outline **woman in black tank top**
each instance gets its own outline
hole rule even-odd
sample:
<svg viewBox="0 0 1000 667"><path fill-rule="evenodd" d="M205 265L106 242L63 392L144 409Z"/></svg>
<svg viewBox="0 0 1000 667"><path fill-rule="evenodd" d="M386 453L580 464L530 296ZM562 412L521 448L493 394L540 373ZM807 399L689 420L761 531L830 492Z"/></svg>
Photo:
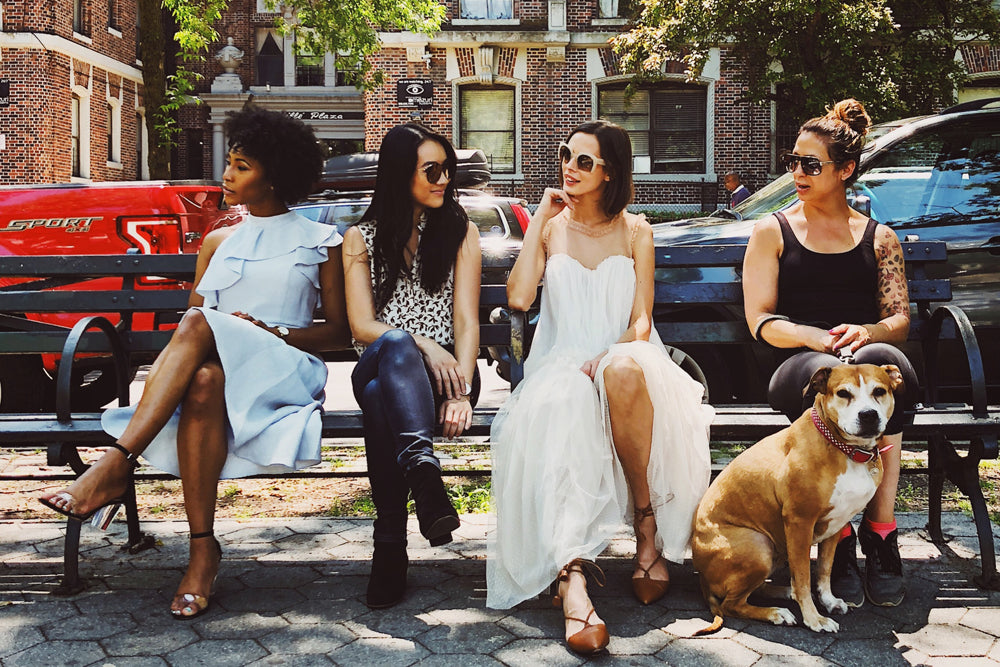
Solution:
<svg viewBox="0 0 1000 667"><path fill-rule="evenodd" d="M856 537L850 524L844 527L836 552L831 583L834 595L857 607L867 598L876 605L898 605L905 592L896 540L894 504L898 482L902 428L910 421L919 385L911 364L894 345L906 340L909 328L909 302L901 247L894 232L848 207L845 189L857 178L857 166L870 120L857 100L844 100L824 117L809 120L800 130L793 153L782 156L782 166L794 176L799 202L756 225L749 242L744 262L743 281L746 320L756 339L781 350L786 358L770 379L769 403L794 421L813 405L815 393L807 390L814 372L843 362L898 366L905 385L895 396L895 409L879 444L892 447L882 454L884 477L868 506L858 536L867 558L864 582L856 561Z"/></svg>

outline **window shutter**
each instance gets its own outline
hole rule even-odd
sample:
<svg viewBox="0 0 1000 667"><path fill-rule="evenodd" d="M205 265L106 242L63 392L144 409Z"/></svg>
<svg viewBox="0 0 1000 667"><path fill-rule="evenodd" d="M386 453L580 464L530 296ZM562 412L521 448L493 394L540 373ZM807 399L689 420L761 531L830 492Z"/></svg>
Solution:
<svg viewBox="0 0 1000 667"><path fill-rule="evenodd" d="M599 92L598 105L600 118L618 124L627 131L631 139L633 155L649 155L649 90L637 90L630 100L626 101L625 89L603 89Z"/></svg>
<svg viewBox="0 0 1000 667"><path fill-rule="evenodd" d="M704 171L705 159L705 136L706 92L702 90L663 90L653 92L652 126L654 171L676 173L695 173Z"/></svg>
<svg viewBox="0 0 1000 667"><path fill-rule="evenodd" d="M466 87L461 90L460 113L460 139L462 148L478 148L483 150L490 162L492 171L498 173L515 173L515 111L514 88L504 87L484 89Z"/></svg>

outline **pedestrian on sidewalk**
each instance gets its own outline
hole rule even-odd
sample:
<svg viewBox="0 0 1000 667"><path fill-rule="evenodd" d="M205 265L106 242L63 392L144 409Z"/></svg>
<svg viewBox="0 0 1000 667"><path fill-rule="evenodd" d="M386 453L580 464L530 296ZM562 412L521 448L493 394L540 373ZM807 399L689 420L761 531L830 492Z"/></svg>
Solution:
<svg viewBox="0 0 1000 667"><path fill-rule="evenodd" d="M405 595L408 560L406 552L407 495L412 491L421 533L434 546L449 543L460 522L443 485L439 461L432 450L435 422L441 424L445 437L458 437L470 426L480 384L476 362L479 346L479 302L481 259L478 229L457 201L454 177L457 164L456 153L446 138L418 124L404 124L389 130L380 147L375 190L369 207L359 222L345 233L345 275L349 319L355 347L360 357L352 375L353 392L363 412L366 454L376 518L374 524L374 556L365 600L372 609L394 606Z"/></svg>
<svg viewBox="0 0 1000 667"><path fill-rule="evenodd" d="M322 153L309 126L280 113L249 106L227 118L225 126L229 147L222 189L227 205L246 207L247 215L239 225L210 232L200 248L189 307L172 338L153 364L138 405L104 411L102 426L118 441L69 488L42 497L40 502L72 519L84 520L103 510L112 518L131 484L131 475L140 453L152 466L181 477L190 534L190 562L170 606L174 618L189 619L205 613L223 554L213 531L218 480L289 471L319 463L326 365L316 353L346 345L348 334L339 235L333 227L309 221L287 207L309 195L322 167ZM313 325L316 303L322 304L326 322ZM111 522L100 518L102 528Z"/></svg>
<svg viewBox="0 0 1000 667"><path fill-rule="evenodd" d="M593 561L605 549L627 515L633 517L637 555L632 581L633 595L645 605L665 595L669 582L667 560L683 563L694 511L710 480L708 431L713 409L702 404L703 388L670 359L652 324L654 253L651 228L645 218L624 211L633 196L630 140L623 128L605 121L590 121L578 126L558 148L562 187L546 189L525 236L523 248L510 274L507 291L510 308L526 311L534 302L539 282L544 276L541 312L523 378L491 425L493 496L498 526L490 537L487 567L487 606L506 609L536 595L557 580L554 604L564 611L566 644L577 653L592 654L608 646L609 634L588 596L585 571L603 585L603 574Z"/></svg>
<svg viewBox="0 0 1000 667"><path fill-rule="evenodd" d="M732 171L725 174L724 179L724 186L730 194L729 208L733 209L739 204L748 198L751 194L748 188L742 183L740 175L736 171Z"/></svg>

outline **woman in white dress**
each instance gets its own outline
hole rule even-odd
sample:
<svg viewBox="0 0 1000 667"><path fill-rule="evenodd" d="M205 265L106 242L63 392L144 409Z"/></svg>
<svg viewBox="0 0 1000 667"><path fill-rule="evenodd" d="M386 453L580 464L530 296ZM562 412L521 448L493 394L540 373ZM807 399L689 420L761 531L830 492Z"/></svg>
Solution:
<svg viewBox="0 0 1000 667"><path fill-rule="evenodd" d="M189 619L204 613L223 554L213 530L218 479L301 468L319 462L322 407L327 371L324 362L312 353L346 345L348 333L339 235L333 227L310 221L289 210L287 206L307 196L320 173L323 158L312 130L298 119L250 106L226 119L229 148L222 192L228 205L244 205L249 213L240 225L208 233L200 250L188 310L152 367L138 405L105 411L101 424L118 442L68 488L39 498L44 505L81 522L96 515L95 524L105 529L119 508L140 453L154 466L181 477L190 534L189 565L170 607L175 618ZM325 323L313 325L313 313L319 301L325 314Z"/></svg>
<svg viewBox="0 0 1000 667"><path fill-rule="evenodd" d="M487 605L506 609L543 591L554 579L559 582L554 604L563 606L566 641L572 650L587 654L602 650L610 639L588 596L584 568L600 573L593 561L606 547L627 513L633 516L638 552L631 585L637 598L646 605L665 595L669 579L665 560L683 561L694 511L709 482L708 428L713 410L702 402L703 388L670 360L652 325L654 255L651 228L644 218L624 212L632 197L630 139L620 127L602 120L581 124L559 148L562 189L546 189L525 236L523 248L507 282L510 308L526 311L534 301L538 283L544 277L540 317L525 368L525 378L496 417L492 427L493 491L498 526L489 543Z"/></svg>

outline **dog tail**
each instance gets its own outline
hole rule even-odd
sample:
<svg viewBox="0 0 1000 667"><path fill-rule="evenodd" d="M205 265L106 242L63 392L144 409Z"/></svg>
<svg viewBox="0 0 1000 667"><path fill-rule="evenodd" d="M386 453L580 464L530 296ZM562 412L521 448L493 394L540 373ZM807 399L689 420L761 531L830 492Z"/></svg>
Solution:
<svg viewBox="0 0 1000 667"><path fill-rule="evenodd" d="M694 632L692 636L702 636L712 634L718 631L722 628L724 621L723 617L717 614L711 624Z"/></svg>

